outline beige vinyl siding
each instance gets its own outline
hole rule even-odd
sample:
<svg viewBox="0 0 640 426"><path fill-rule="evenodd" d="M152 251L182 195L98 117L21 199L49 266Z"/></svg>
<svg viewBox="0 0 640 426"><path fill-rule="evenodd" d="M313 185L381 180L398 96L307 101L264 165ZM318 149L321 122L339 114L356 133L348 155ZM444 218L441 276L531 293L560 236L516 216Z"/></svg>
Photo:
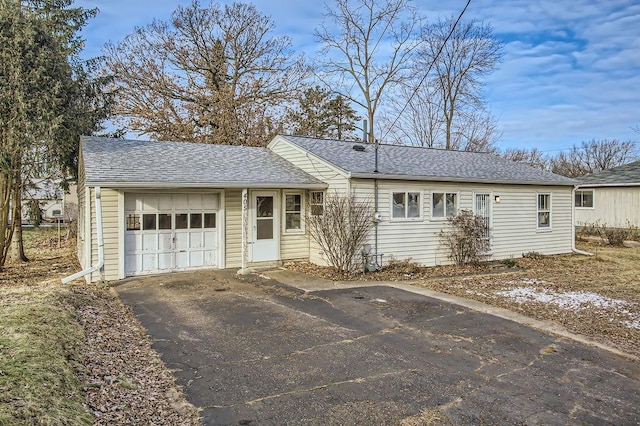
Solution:
<svg viewBox="0 0 640 426"><path fill-rule="evenodd" d="M598 221L603 224L613 227L628 227L629 223L635 226L640 226L640 186L631 186L627 187L613 187L579 188L579 190L593 190L594 194L594 208L575 208L575 214L576 225L580 226Z"/></svg>
<svg viewBox="0 0 640 426"><path fill-rule="evenodd" d="M309 253L310 241L307 233L303 234L287 234L283 233L280 238L281 248L280 246L281 259L282 261L301 260L309 260Z"/></svg>
<svg viewBox="0 0 640 426"><path fill-rule="evenodd" d="M296 146L281 138L277 137L276 142L269 146L271 150L302 170L314 177L328 184L328 191L333 192L344 193L348 191L348 182L347 175L341 170L318 158L302 150Z"/></svg>
<svg viewBox="0 0 640 426"><path fill-rule="evenodd" d="M268 147L274 152L305 172L326 183L329 187L325 190L325 194L347 194L350 190L350 182L345 172L325 161L301 149L282 138L276 137L275 141ZM308 254L310 262L322 265L327 264L320 248L314 240L309 237L309 243ZM285 252L288 257L290 252L290 242L282 243L281 250L282 258L285 259Z"/></svg>
<svg viewBox="0 0 640 426"><path fill-rule="evenodd" d="M120 251L119 242L119 213L123 207L119 205L119 192L113 189L101 188L103 232L104 248L104 279L108 281L123 278L119 276L119 255ZM91 265L97 263L98 259L97 227L96 218L95 187L90 189L91 201ZM100 272L97 271L91 274L91 281L93 282L101 280Z"/></svg>
<svg viewBox="0 0 640 426"><path fill-rule="evenodd" d="M280 252L281 261L305 260L309 260L310 239L308 230L306 226L306 218L309 212L309 191L299 190L283 190L280 194L281 205L280 212L281 218ZM287 232L285 228L286 218L285 219L286 211L286 194L302 194L302 223L303 233L292 231Z"/></svg>
<svg viewBox="0 0 640 426"><path fill-rule="evenodd" d="M408 259L429 266L451 263L447 256L447 250L440 245L439 232L447 226L446 220L431 218L431 192L458 193L458 210L465 209L473 210L474 193L490 193L492 216L492 258L499 259L511 257L519 257L531 250L546 254L566 253L571 251L571 213L572 187L545 187L518 185L492 185L425 182L395 181L386 180L379 182L379 205L378 212L383 216L378 226L378 253L382 253L386 262L392 257L399 259ZM418 219L391 219L391 193L397 191L421 192L422 217ZM541 231L537 229L537 193L552 193L552 227L550 231ZM373 180L354 179L351 183L352 190L359 199L368 199L373 207ZM374 233L373 228L369 240L370 244L374 245ZM500 195L500 203L494 203L495 195Z"/></svg>
<svg viewBox="0 0 640 426"><path fill-rule="evenodd" d="M229 268L242 267L242 215L241 198L242 192L238 188L225 191L225 259L226 267Z"/></svg>

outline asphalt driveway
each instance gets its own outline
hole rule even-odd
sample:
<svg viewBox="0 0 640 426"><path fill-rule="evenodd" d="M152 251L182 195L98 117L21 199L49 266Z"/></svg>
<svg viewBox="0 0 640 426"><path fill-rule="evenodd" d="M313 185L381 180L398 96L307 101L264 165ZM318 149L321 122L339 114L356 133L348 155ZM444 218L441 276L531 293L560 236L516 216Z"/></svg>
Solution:
<svg viewBox="0 0 640 426"><path fill-rule="evenodd" d="M300 424L462 424L590 424L635 425L640 423L640 363L561 337L550 335L508 320L394 288L379 286L306 292L260 276L238 277L230 271L203 271L130 279L114 286L125 303L130 305L155 342L154 346L184 388L187 399L201 409L205 424L245 424L267 425Z"/></svg>

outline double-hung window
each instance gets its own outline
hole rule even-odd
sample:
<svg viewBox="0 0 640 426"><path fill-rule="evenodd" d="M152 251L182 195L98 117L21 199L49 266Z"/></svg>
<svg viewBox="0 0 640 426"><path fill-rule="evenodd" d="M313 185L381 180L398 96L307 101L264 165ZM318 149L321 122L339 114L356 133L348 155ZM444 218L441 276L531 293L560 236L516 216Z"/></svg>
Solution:
<svg viewBox="0 0 640 426"><path fill-rule="evenodd" d="M432 192L432 218L441 219L457 215L458 193L436 192Z"/></svg>
<svg viewBox="0 0 640 426"><path fill-rule="evenodd" d="M405 192L392 192L392 219L413 219L421 217L421 192L416 192L407 191Z"/></svg>
<svg viewBox="0 0 640 426"><path fill-rule="evenodd" d="M575 208L594 208L594 190L575 190Z"/></svg>
<svg viewBox="0 0 640 426"><path fill-rule="evenodd" d="M309 199L310 214L313 216L322 216L324 212L324 192L320 191L313 191L309 193L310 201Z"/></svg>
<svg viewBox="0 0 640 426"><path fill-rule="evenodd" d="M551 194L547 193L537 194L537 228L540 229L547 230L551 229Z"/></svg>
<svg viewBox="0 0 640 426"><path fill-rule="evenodd" d="M285 193L285 232L303 232L302 224L303 206L302 193Z"/></svg>

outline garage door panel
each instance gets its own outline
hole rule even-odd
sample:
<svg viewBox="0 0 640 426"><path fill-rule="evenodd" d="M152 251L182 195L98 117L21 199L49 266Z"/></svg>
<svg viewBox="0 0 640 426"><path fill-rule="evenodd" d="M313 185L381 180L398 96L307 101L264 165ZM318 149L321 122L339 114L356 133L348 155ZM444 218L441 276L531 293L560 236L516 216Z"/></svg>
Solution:
<svg viewBox="0 0 640 426"><path fill-rule="evenodd" d="M142 194L142 210L147 211L154 211L158 210L158 196L155 194Z"/></svg>
<svg viewBox="0 0 640 426"><path fill-rule="evenodd" d="M190 245L189 238L189 233L187 232L176 232L175 237L175 248L178 250L185 250L189 249Z"/></svg>
<svg viewBox="0 0 640 426"><path fill-rule="evenodd" d="M188 199L188 208L191 210L202 210L203 208L203 195L201 194L189 194Z"/></svg>
<svg viewBox="0 0 640 426"><path fill-rule="evenodd" d="M158 235L154 233L155 234L143 234L142 237L142 243L141 250L144 251L157 251L158 249Z"/></svg>
<svg viewBox="0 0 640 426"><path fill-rule="evenodd" d="M203 248L202 239L203 239L203 235L201 231L197 231L199 232L191 232L190 235L190 247L193 249L198 249Z"/></svg>
<svg viewBox="0 0 640 426"><path fill-rule="evenodd" d="M211 218L217 214L218 194L192 193L188 194L166 193L125 193L125 217L140 217L141 226L130 225L128 220L125 232L125 274L132 275L217 265L217 233L215 228L210 228L216 224Z"/></svg>
<svg viewBox="0 0 640 426"><path fill-rule="evenodd" d="M142 246L142 236L139 234L135 234L128 231L125 236L125 254L132 254L139 250Z"/></svg>

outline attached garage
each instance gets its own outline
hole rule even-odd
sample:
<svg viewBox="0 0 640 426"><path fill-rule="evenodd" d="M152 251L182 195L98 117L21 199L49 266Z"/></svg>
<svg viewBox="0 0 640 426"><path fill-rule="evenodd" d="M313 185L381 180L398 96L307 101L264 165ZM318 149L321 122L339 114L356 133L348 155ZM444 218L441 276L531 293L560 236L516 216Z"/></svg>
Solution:
<svg viewBox="0 0 640 426"><path fill-rule="evenodd" d="M125 213L125 275L128 276L207 267L216 267L218 262L218 243L217 221L220 194L216 193L146 193L128 192L124 195Z"/></svg>
<svg viewBox="0 0 640 426"><path fill-rule="evenodd" d="M301 226L288 230L283 216L295 217L304 211L303 201L306 190L322 191L327 187L325 183L311 176L266 148L179 142L144 141L93 137L82 137L80 143L78 181L78 258L83 269L77 273L65 278L64 283L83 276L89 282L118 280L130 276L206 268L242 268L262 262L278 262L284 259L307 259L309 255L308 236ZM284 210L284 199L299 200L291 204L292 211Z"/></svg>

